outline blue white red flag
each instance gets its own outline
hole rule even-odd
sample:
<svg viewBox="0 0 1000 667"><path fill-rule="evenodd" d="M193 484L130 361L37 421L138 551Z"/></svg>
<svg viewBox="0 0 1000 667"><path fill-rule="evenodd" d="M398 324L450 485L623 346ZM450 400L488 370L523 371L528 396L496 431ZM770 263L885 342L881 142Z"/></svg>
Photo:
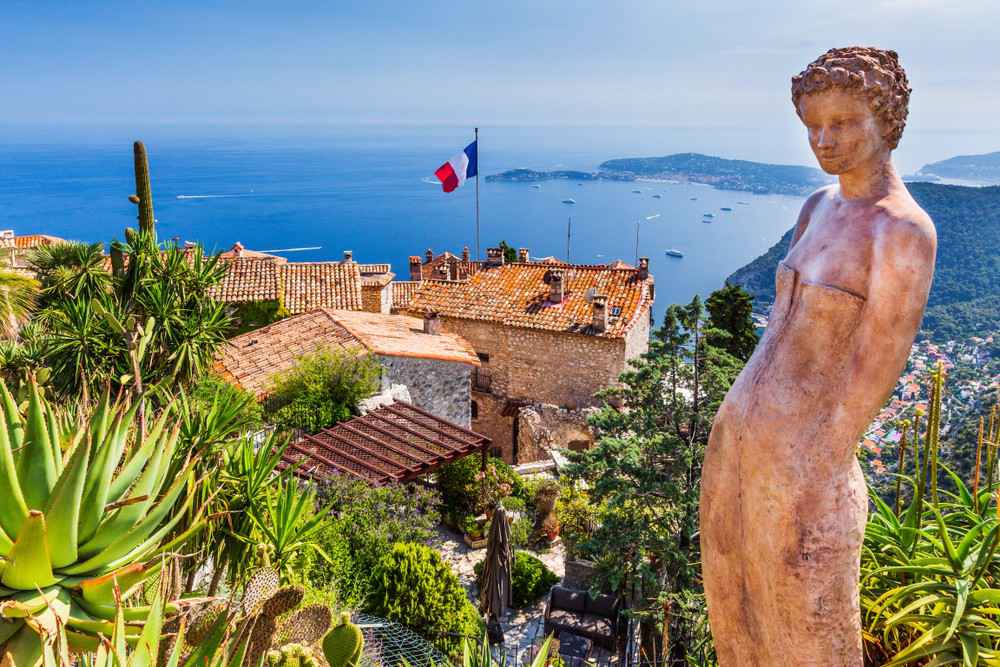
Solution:
<svg viewBox="0 0 1000 667"><path fill-rule="evenodd" d="M473 141L460 153L450 159L435 171L435 176L441 181L443 192L450 192L461 186L467 179L475 177L478 171L477 141Z"/></svg>

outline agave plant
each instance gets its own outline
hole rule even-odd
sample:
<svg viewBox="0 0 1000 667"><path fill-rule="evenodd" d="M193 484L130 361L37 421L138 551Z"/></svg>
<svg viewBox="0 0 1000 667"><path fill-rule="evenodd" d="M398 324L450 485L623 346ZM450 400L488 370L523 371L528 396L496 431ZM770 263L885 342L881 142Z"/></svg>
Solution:
<svg viewBox="0 0 1000 667"><path fill-rule="evenodd" d="M137 643L151 609L143 606L126 606L118 617L120 605L162 568L165 554L199 528L201 520L192 522L186 531L168 543L161 543L184 513L172 513L192 475L190 462L175 475L167 475L178 436L179 424L172 424L171 409L164 410L145 435L132 426L137 407L112 400L106 394L89 416L73 418L49 405L33 381L22 413L6 386L0 382L0 637L1 663L27 667L52 660L68 651L92 651L121 624L124 640ZM178 602L163 607L170 612L178 610Z"/></svg>
<svg viewBox="0 0 1000 667"><path fill-rule="evenodd" d="M957 664L967 666L1000 664L1000 530L996 505L990 502L996 489L993 480L997 434L995 425L980 435L979 454L985 444L989 454L986 485L980 485L978 463L971 490L959 476L938 462L939 435L944 373L939 367L932 379L931 397L922 444L920 437L920 415L913 425L912 473L901 468L900 483L912 486L912 498L904 508L898 491L894 508L872 491L870 495L875 508L866 529L862 559L862 604L867 662L892 667L915 664L940 665ZM938 487L938 473L942 470L952 483L952 490ZM900 461L905 461L906 437L901 444Z"/></svg>

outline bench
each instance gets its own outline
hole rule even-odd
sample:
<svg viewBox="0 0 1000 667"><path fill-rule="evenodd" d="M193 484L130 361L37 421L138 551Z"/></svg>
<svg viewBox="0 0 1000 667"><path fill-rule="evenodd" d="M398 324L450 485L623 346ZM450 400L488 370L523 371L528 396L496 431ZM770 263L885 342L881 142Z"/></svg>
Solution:
<svg viewBox="0 0 1000 667"><path fill-rule="evenodd" d="M546 634L554 634L557 638L560 632L564 631L587 638L613 652L616 648L619 626L619 602L616 596L602 594L595 597L586 592L557 585L550 590L544 616L544 628Z"/></svg>

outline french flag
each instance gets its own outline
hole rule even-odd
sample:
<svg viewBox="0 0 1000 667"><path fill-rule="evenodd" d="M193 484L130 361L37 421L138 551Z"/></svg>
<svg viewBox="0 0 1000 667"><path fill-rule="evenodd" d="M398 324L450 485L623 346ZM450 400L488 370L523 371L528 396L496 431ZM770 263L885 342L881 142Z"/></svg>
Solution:
<svg viewBox="0 0 1000 667"><path fill-rule="evenodd" d="M478 158L477 141L473 141L460 153L450 159L435 171L435 176L441 181L443 192L451 192L462 185L466 180L477 176Z"/></svg>

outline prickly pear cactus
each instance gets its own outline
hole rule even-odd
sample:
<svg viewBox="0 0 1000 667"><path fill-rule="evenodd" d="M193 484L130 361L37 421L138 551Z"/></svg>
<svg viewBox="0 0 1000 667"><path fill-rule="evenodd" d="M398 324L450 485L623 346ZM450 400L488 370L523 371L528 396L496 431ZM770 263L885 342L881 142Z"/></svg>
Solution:
<svg viewBox="0 0 1000 667"><path fill-rule="evenodd" d="M283 644L300 644L312 646L317 645L329 631L332 625L332 613L328 607L321 605L309 605L298 610L281 620L278 635L278 643Z"/></svg>
<svg viewBox="0 0 1000 667"><path fill-rule="evenodd" d="M322 644L323 652L330 667L356 667L359 663L364 644L364 638L360 628L356 625L350 622L350 615L345 613L341 615L339 624L331 630L324 638Z"/></svg>
<svg viewBox="0 0 1000 667"><path fill-rule="evenodd" d="M269 667L319 667L320 664L316 656L311 648L298 644L289 644L268 652L265 663Z"/></svg>

